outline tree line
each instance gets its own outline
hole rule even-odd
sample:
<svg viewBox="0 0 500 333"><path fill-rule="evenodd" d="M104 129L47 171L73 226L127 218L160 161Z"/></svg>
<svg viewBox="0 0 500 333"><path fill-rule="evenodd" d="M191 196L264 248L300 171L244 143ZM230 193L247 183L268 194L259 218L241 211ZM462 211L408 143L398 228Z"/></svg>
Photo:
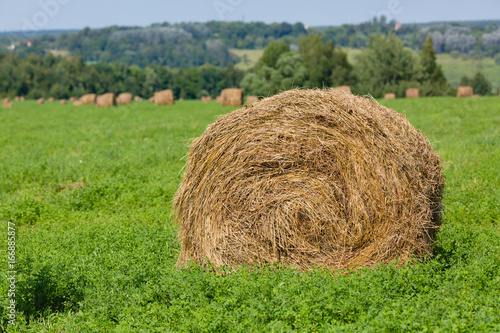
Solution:
<svg viewBox="0 0 500 333"><path fill-rule="evenodd" d="M298 87L307 88L349 85L355 94L370 94L378 99L388 92L404 98L407 88L419 88L421 96L447 96L456 94L456 89L448 83L441 69L437 64L433 38L429 36L418 54L406 47L398 36L391 33L386 35L372 35L367 47L358 54L354 64L350 63L345 52L338 48L330 41L325 42L320 34L311 34L301 39L296 50L283 41L269 43L256 66L244 72L230 64L225 67L206 65L186 69L182 68L172 69L162 66L151 64L143 68L120 63L85 63L82 57L64 59L48 54L44 57L32 54L23 59L14 54L0 54L0 95L12 97L16 96L65 98L82 95L86 93L129 92L142 97L150 97L156 90L173 89L176 98L195 99L205 96L216 97L223 88L242 87L247 95L269 96L280 91ZM492 93L491 83L479 71L474 78L462 78L462 85L472 85L476 94L487 95Z"/></svg>

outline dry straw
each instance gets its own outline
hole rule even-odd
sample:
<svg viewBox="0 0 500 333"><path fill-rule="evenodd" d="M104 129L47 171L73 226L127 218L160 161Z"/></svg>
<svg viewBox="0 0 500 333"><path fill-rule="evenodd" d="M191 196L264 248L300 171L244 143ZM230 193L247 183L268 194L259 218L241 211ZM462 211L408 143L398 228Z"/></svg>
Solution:
<svg viewBox="0 0 500 333"><path fill-rule="evenodd" d="M306 270L318 265L333 269L388 263L396 258L406 261L413 255L420 257L430 255L435 234L440 222L440 205L444 181L439 159L426 138L411 126L403 115L377 104L374 100L349 94L318 90L291 90L263 100L228 114L209 126L202 136L194 140L189 151L185 174L174 201L175 219L179 226L181 249L178 265L185 265L189 260L202 265L208 260L216 266L283 262Z"/></svg>
<svg viewBox="0 0 500 333"><path fill-rule="evenodd" d="M135 96L134 99L134 101L138 101L137 102L145 100L143 98L139 96Z"/></svg>
<svg viewBox="0 0 500 333"><path fill-rule="evenodd" d="M97 107L111 107L116 105L116 95L113 93L107 93L97 97L97 102L96 100Z"/></svg>
<svg viewBox="0 0 500 333"><path fill-rule="evenodd" d="M393 93L388 93L384 95L384 99L395 99L396 97L397 96Z"/></svg>
<svg viewBox="0 0 500 333"><path fill-rule="evenodd" d="M60 102L61 105L66 105L67 104L67 100L65 99L61 99Z"/></svg>
<svg viewBox="0 0 500 333"><path fill-rule="evenodd" d="M222 100L222 106L242 106L243 104L243 90L238 88L230 88L222 90L221 94Z"/></svg>
<svg viewBox="0 0 500 333"><path fill-rule="evenodd" d="M37 101L38 104L43 104L45 101L45 99L43 98L39 98Z"/></svg>
<svg viewBox="0 0 500 333"><path fill-rule="evenodd" d="M406 90L406 98L419 98L419 92L420 92L418 88L410 88Z"/></svg>
<svg viewBox="0 0 500 333"><path fill-rule="evenodd" d="M2 106L5 108L12 108L13 106L13 104L7 101L7 103L4 99Z"/></svg>
<svg viewBox="0 0 500 333"><path fill-rule="evenodd" d="M169 89L168 90L158 91L160 92L155 92L154 96L154 100L157 106L169 105L173 105L174 103L174 98L173 91Z"/></svg>
<svg viewBox="0 0 500 333"><path fill-rule="evenodd" d="M50 97L48 100L48 102L54 102L55 100L55 98L54 97Z"/></svg>
<svg viewBox="0 0 500 333"><path fill-rule="evenodd" d="M473 88L468 86L459 86L457 92L457 96L458 98L467 97L472 97L473 95Z"/></svg>
<svg viewBox="0 0 500 333"><path fill-rule="evenodd" d="M133 99L133 97L132 93L122 93L117 96L116 101L119 105L128 105L132 103Z"/></svg>
<svg viewBox="0 0 500 333"><path fill-rule="evenodd" d="M20 99L20 101L25 101L25 96L21 96Z"/></svg>
<svg viewBox="0 0 500 333"><path fill-rule="evenodd" d="M97 96L96 94L86 94L81 97L80 100L83 103L81 104L87 105L92 104L96 104Z"/></svg>
<svg viewBox="0 0 500 333"><path fill-rule="evenodd" d="M201 100L203 103L207 103L211 101L212 99L212 97L210 96L203 96L202 98L201 96Z"/></svg>

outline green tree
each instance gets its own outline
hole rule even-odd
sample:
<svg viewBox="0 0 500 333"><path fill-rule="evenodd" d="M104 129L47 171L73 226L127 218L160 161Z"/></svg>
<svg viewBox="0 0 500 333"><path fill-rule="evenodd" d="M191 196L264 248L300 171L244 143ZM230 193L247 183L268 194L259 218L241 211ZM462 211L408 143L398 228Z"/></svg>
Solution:
<svg viewBox="0 0 500 333"><path fill-rule="evenodd" d="M430 82L434 84L438 84L446 82L446 79L440 66L438 66L436 60L436 55L433 46L433 40L430 35L427 40L424 44L420 53L420 57L423 68L423 80L430 80Z"/></svg>
<svg viewBox="0 0 500 333"><path fill-rule="evenodd" d="M357 59L356 73L358 77L358 85L355 89L360 93L369 93L376 97L379 97L390 88L392 92L397 91L398 95L402 95L403 89L411 85L418 86L422 76L422 68L418 58L411 50L405 48L401 40L392 33L387 36L381 35L371 35L368 47L361 52Z"/></svg>
<svg viewBox="0 0 500 333"><path fill-rule="evenodd" d="M481 71L478 71L474 77L472 78L471 83L472 86L475 94L478 94L483 96L487 95L491 95L492 91L492 85L491 83L485 76Z"/></svg>
<svg viewBox="0 0 500 333"><path fill-rule="evenodd" d="M271 68L275 68L278 60L281 55L290 51L290 46L286 42L282 41L280 43L274 42L269 43L260 59L259 60L258 67L266 66Z"/></svg>

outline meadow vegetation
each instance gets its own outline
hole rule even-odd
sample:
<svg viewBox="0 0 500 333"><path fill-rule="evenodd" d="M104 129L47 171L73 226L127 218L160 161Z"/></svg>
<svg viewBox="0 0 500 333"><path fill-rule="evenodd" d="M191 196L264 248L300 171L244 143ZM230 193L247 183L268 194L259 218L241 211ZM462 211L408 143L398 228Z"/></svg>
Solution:
<svg viewBox="0 0 500 333"><path fill-rule="evenodd" d="M29 102L16 103L12 109L0 108L0 219L2 232L6 235L8 221L15 223L17 230L17 325L8 329L13 332L67 331L74 332L121 331L237 331L389 331L498 332L500 328L500 158L500 103L498 97L468 99L436 98L381 100L382 104L404 113L414 126L423 131L442 158L446 179L443 224L438 236L433 259L427 262L411 262L345 272L328 271L320 268L303 274L292 267L268 266L223 270L218 273L194 266L180 269L175 266L180 247L171 217L172 200L183 174L186 153L191 139L199 136L217 116L232 111L214 102L183 101L166 108L143 102L112 108L98 109L91 105L79 107ZM1 296L1 328L6 329L6 297ZM1 279L0 294L7 295L8 281ZM6 256L2 256L1 267L6 268ZM2 237L2 247L7 248L6 237Z"/></svg>

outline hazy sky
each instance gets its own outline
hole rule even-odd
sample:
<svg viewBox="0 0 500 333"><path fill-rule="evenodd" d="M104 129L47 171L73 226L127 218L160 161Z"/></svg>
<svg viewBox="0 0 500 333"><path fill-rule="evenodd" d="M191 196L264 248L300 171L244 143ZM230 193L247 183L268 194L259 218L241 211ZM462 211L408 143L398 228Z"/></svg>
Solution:
<svg viewBox="0 0 500 333"><path fill-rule="evenodd" d="M0 31L17 30L36 30L82 28L87 26L94 28L116 25L127 26L144 26L161 22L203 22L211 20L221 20L232 21L236 20L274 22L286 21L292 23L300 21L307 25L340 25L346 23L359 23L369 20L374 16L383 14L402 23L438 21L500 19L500 0L355 0L351 1L303 0L183 0L176 1L128 0L114 1L102 0L0 0Z"/></svg>

